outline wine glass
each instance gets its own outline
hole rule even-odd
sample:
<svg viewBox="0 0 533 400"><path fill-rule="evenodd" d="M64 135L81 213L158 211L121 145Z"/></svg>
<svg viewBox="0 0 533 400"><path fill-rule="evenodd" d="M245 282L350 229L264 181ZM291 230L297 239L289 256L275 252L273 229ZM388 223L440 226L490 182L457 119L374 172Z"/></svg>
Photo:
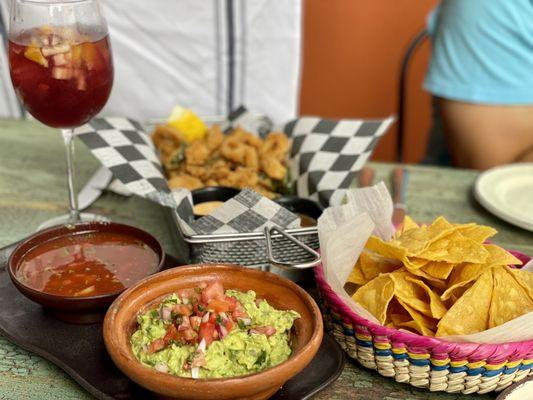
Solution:
<svg viewBox="0 0 533 400"><path fill-rule="evenodd" d="M90 213L80 215L77 204L77 196L74 185L74 138L73 129L86 123L100 111L106 103L112 88L114 71L108 30L98 0L12 0L9 29L9 63L11 79L18 97L30 114L45 125L60 129L66 149L69 202L69 214L46 222L39 228L62 224L71 224L84 220L99 219Z"/></svg>

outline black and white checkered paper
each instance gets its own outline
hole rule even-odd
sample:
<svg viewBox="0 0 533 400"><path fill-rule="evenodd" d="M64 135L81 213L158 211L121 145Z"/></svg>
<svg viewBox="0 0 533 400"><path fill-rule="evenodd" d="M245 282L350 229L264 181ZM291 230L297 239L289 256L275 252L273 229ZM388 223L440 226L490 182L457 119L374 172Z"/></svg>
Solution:
<svg viewBox="0 0 533 400"><path fill-rule="evenodd" d="M134 194L154 200L163 205L170 207L176 207L175 200L171 194L163 174L162 167L157 155L153 144L142 128L140 124L133 120L122 118L96 118L89 123L75 130L75 134L83 141L100 162L112 172L115 178L119 179Z"/></svg>
<svg viewBox="0 0 533 400"><path fill-rule="evenodd" d="M299 223L298 217L277 204L251 190L247 189L207 216L194 221L191 194L185 189L170 191L154 146L149 137L138 122L124 118L97 118L74 131L101 163L109 169L132 193L149 199L167 207L176 208L187 234L206 234L250 232L274 225L284 228L296 228ZM393 122L393 118L373 121L353 120L336 121L310 117L304 117L288 123L280 129L293 139L289 163L298 196L315 200L326 206L339 203L356 174L368 159L379 139ZM229 115L222 127L226 133L238 125L263 137L274 128L269 118L249 112L243 106Z"/></svg>
<svg viewBox="0 0 533 400"><path fill-rule="evenodd" d="M378 120L332 120L313 117L302 117L286 124L283 130L292 140L292 144L290 156L290 171L295 183L298 196L311 199L319 202L326 207L340 204L357 173L364 166L380 139L394 121L394 117Z"/></svg>
<svg viewBox="0 0 533 400"><path fill-rule="evenodd" d="M244 189L238 195L227 201L222 205L213 211L210 215L202 217L191 224L192 229L196 232L201 234L236 233L262 231L264 227L281 226L287 228L298 228L300 225L299 217L276 203L265 197L250 189Z"/></svg>
<svg viewBox="0 0 533 400"><path fill-rule="evenodd" d="M176 208L186 230L190 230L189 223L193 221L192 197L189 191L184 189L171 191L164 176L162 166L150 137L146 133L141 125L136 121L124 118L110 118L95 118L88 123L76 129L75 133L99 161L112 172L114 177L124 184L127 190L134 194L154 201L161 205L172 208Z"/></svg>
<svg viewBox="0 0 533 400"><path fill-rule="evenodd" d="M230 113L222 125L221 128L224 133L230 133L234 128L239 127L250 132L254 133L259 136L264 138L267 134L273 130L274 126L272 120L266 116L248 111L244 106L241 106Z"/></svg>

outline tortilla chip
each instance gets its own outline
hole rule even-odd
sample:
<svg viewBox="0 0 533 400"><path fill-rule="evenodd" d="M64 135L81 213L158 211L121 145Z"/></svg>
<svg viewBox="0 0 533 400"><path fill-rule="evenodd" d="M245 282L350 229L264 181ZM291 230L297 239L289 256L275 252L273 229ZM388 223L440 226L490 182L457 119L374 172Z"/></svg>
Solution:
<svg viewBox="0 0 533 400"><path fill-rule="evenodd" d="M444 301L449 299L453 296L458 296L462 288L474 283L477 278L486 271L492 267L486 264L464 263L454 268L448 280L448 287L440 298Z"/></svg>
<svg viewBox="0 0 533 400"><path fill-rule="evenodd" d="M417 229L412 229L404 232L397 238L390 241L396 246L402 248L406 250L406 255L416 255L425 249L428 245L428 240L427 227L421 227Z"/></svg>
<svg viewBox="0 0 533 400"><path fill-rule="evenodd" d="M522 287L528 294L533 301L533 272L519 269L515 268L508 268L508 270Z"/></svg>
<svg viewBox="0 0 533 400"><path fill-rule="evenodd" d="M404 231L398 238L393 240L399 246L407 249L407 255L412 256L416 256L428 248L429 245L435 241L440 239L448 235L454 231L456 228L442 217L439 217L434 220L432 224L428 226L422 226Z"/></svg>
<svg viewBox="0 0 533 400"><path fill-rule="evenodd" d="M378 254L369 252L363 251L360 256L359 260L361 267L362 273L367 282L380 275L382 273L388 273L401 268L402 264L396 260L389 259Z"/></svg>
<svg viewBox="0 0 533 400"><path fill-rule="evenodd" d="M464 293L468 289L474 284L475 278L461 282L446 289L441 295L441 300L447 304L448 304L448 300L451 300L451 304L454 304Z"/></svg>
<svg viewBox="0 0 533 400"><path fill-rule="evenodd" d="M445 219L443 216L439 216L429 225L428 229L432 238L436 240L441 238L445 236L455 230L456 230L456 227Z"/></svg>
<svg viewBox="0 0 533 400"><path fill-rule="evenodd" d="M495 265L522 265L521 261L509 252L499 246L492 244L487 244L483 246L488 251L489 255L486 261L486 264Z"/></svg>
<svg viewBox="0 0 533 400"><path fill-rule="evenodd" d="M533 301L523 287L517 281L506 266L493 268L494 289L490 309L488 327L490 328L498 326L529 312L533 310Z"/></svg>
<svg viewBox="0 0 533 400"><path fill-rule="evenodd" d="M485 263L462 263L455 267L450 275L448 282L448 289L442 294L441 299L443 300L447 300L451 297L453 293L458 294L458 289L473 282L476 279L484 272L488 269L496 265L503 265L512 264L518 262L520 265L520 261L506 250L496 245L491 244L483 245L489 254Z"/></svg>
<svg viewBox="0 0 533 400"><path fill-rule="evenodd" d="M413 257L407 257L402 261L405 267L410 271L415 270L419 270L430 262L429 260Z"/></svg>
<svg viewBox="0 0 533 400"><path fill-rule="evenodd" d="M407 254L406 249L392 242L395 241L386 242L375 236L371 236L368 240L365 246L366 249L372 251L385 257L391 259L402 260L406 258Z"/></svg>
<svg viewBox="0 0 533 400"><path fill-rule="evenodd" d="M490 266L483 263L461 263L454 268L451 273L449 277L448 281L449 289L456 285L475 279L488 269Z"/></svg>
<svg viewBox="0 0 533 400"><path fill-rule="evenodd" d="M486 226L474 224L465 224L461 225L456 225L458 232L462 234L462 235L471 239L478 243L483 243L489 238L495 235L498 232L494 228Z"/></svg>
<svg viewBox="0 0 533 400"><path fill-rule="evenodd" d="M434 330L431 330L424 325L419 321L416 321L412 319L407 321L397 324L397 329L402 329L402 328L410 331L414 333L418 333L422 334L426 336L434 336Z"/></svg>
<svg viewBox="0 0 533 400"><path fill-rule="evenodd" d="M395 240L405 232L412 229L416 229L420 226L410 217L406 215L404 218L404 220L398 229L394 232L393 237Z"/></svg>
<svg viewBox="0 0 533 400"><path fill-rule="evenodd" d="M389 304L387 312L387 322L391 322L395 324L412 320L412 317L408 313L403 306L401 306L397 299L393 298Z"/></svg>
<svg viewBox="0 0 533 400"><path fill-rule="evenodd" d="M358 289L352 297L354 301L358 303L376 317L381 324L385 323L387 315L387 308L394 295L394 285L390 277L390 274L382 274Z"/></svg>
<svg viewBox="0 0 533 400"><path fill-rule="evenodd" d="M492 271L488 270L483 273L472 287L467 290L447 312L438 324L438 328L436 333L436 337L452 335L463 335L480 332L487 329L489 312L491 305L493 286L493 280Z"/></svg>
<svg viewBox="0 0 533 400"><path fill-rule="evenodd" d="M455 230L452 233L431 243L428 248L419 254L418 257L434 261L444 261L450 263L456 264L464 262L480 263L484 263L488 257L489 254L482 244L477 243L471 239L465 237Z"/></svg>
<svg viewBox="0 0 533 400"><path fill-rule="evenodd" d="M409 269L409 272L417 276L426 280L434 289L445 290L446 290L447 286L446 281L434 277L428 274L421 269Z"/></svg>
<svg viewBox="0 0 533 400"><path fill-rule="evenodd" d="M451 308L458 300L473 284L473 282L470 283L470 284L463 286L455 290L452 294L450 298L451 305L447 308Z"/></svg>
<svg viewBox="0 0 533 400"><path fill-rule="evenodd" d="M428 286L421 280L409 275L405 276L406 281L411 282L417 285L423 289L429 299L429 304L431 313L431 317L438 319L440 319L447 313L447 309L440 299L440 297Z"/></svg>
<svg viewBox="0 0 533 400"><path fill-rule="evenodd" d="M429 335L433 336L436 329L436 323L422 314L413 309L407 305L408 310L400 302L397 298L393 298L389 305L388 312L388 316L387 320L391 326L397 329L403 328L412 332L417 333L425 332ZM411 314L416 315L418 322L416 322Z"/></svg>
<svg viewBox="0 0 533 400"><path fill-rule="evenodd" d="M416 310L429 317L432 317L432 313L430 305L430 298L423 287L407 279L410 275L408 272L400 271L389 274L394 284L394 295L396 299L401 300Z"/></svg>
<svg viewBox="0 0 533 400"><path fill-rule="evenodd" d="M452 264L445 262L431 261L423 267L422 266L422 270L429 275L434 277L438 279L446 280L452 271L456 264Z"/></svg>
<svg viewBox="0 0 533 400"><path fill-rule="evenodd" d="M398 302L402 305L412 318L413 322L412 325L408 322L401 323L399 327L405 327L410 328L425 336L434 336L437 325L435 320L431 319L420 313L398 298Z"/></svg>
<svg viewBox="0 0 533 400"><path fill-rule="evenodd" d="M402 228L402 232L405 232L412 229L416 229L419 228L419 225L410 217L406 215L403 222Z"/></svg>
<svg viewBox="0 0 533 400"><path fill-rule="evenodd" d="M367 283L368 281L364 276L362 271L360 258L358 259L352 271L347 279L347 282L353 283L357 285L361 285L361 286Z"/></svg>
<svg viewBox="0 0 533 400"><path fill-rule="evenodd" d="M410 331L415 333L419 333L422 329L405 308L394 298L389 307L389 315L390 325L397 329L403 328ZM419 315L419 320L423 320L423 315ZM426 327L428 332L434 333L430 329ZM435 326L435 325L428 321L428 325ZM411 310L414 314L417 311ZM426 323L425 319L423 323Z"/></svg>
<svg viewBox="0 0 533 400"><path fill-rule="evenodd" d="M396 299L401 300L407 303L415 309L431 317L431 312L429 304L429 299L424 290L419 286L405 279L410 274L405 271L397 271L389 275L394 285L394 295Z"/></svg>

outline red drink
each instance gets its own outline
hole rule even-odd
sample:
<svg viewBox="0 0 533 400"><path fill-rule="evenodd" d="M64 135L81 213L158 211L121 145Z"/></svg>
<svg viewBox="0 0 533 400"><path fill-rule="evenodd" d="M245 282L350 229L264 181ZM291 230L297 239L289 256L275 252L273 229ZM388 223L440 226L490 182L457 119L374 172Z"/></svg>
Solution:
<svg viewBox="0 0 533 400"><path fill-rule="evenodd" d="M19 98L28 110L36 119L49 126L59 128L74 128L87 122L101 110L107 101L111 91L113 80L113 69L108 35L88 35L75 32L69 28L57 28L43 27L24 32L18 36L9 40L9 61L12 82Z"/></svg>

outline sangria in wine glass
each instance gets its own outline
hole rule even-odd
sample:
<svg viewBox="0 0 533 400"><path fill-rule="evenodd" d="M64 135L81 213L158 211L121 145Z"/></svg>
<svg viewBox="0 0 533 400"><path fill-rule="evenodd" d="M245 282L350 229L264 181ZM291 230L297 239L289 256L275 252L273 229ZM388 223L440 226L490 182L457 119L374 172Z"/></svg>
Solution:
<svg viewBox="0 0 533 400"><path fill-rule="evenodd" d="M67 151L67 170L70 214L44 223L41 227L67 223L74 223L81 220L94 219L94 215L86 214L81 216L77 208L77 196L74 186L73 158L74 154L73 129L86 123L104 107L111 92L113 80L113 65L109 37L106 23L97 0L12 0L9 33L9 60L11 79L18 97L29 113L42 123L51 127L60 128Z"/></svg>

